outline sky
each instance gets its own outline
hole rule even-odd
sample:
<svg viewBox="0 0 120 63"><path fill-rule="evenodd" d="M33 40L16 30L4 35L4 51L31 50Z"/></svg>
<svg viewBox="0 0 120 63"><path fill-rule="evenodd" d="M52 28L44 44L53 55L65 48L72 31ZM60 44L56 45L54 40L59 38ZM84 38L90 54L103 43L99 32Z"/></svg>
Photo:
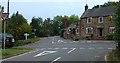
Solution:
<svg viewBox="0 0 120 63"><path fill-rule="evenodd" d="M63 15L61 16L68 15L66 16L74 15L78 15L80 17L84 11L84 7L86 4L87 3L89 7L90 10L93 6L98 5L104 4L105 2L112 1L119 1L117 0L10 0L10 16L14 13L18 12L17 11L25 17L30 24L32 17L36 16L37 17L42 17L44 19L49 18L54 19L52 18L58 15ZM7 6L6 8L7 4L7 0L0 0L0 5L4 6L5 8L5 13L7 8Z"/></svg>

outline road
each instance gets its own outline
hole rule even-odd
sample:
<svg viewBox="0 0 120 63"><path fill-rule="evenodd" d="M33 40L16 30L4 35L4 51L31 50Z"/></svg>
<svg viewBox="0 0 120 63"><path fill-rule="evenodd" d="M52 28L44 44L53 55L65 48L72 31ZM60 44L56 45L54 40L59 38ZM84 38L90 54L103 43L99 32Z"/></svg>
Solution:
<svg viewBox="0 0 120 63"><path fill-rule="evenodd" d="M79 61L106 61L106 56L110 51L111 53L112 49L115 49L115 45L114 41L110 41L94 40L80 40L78 41L68 40L58 37L60 36L54 36L56 37L51 37L43 38L38 42L36 43L23 46L21 47L29 48L33 48L34 50L28 53L27 53L17 56L5 59L2 60L5 61L34 61L38 62L36 61L42 61L40 62L45 61L42 63L45 63L46 60L46 63L56 63L60 62L61 63L61 62L65 63L69 62L68 63L72 62L73 63L73 62L77 63L77 62L81 63Z"/></svg>

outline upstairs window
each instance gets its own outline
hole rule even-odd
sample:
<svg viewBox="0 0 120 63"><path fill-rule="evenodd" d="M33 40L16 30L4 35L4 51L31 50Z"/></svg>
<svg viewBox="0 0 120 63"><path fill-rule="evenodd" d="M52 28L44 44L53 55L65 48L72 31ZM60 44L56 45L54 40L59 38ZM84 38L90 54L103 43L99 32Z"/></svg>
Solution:
<svg viewBox="0 0 120 63"><path fill-rule="evenodd" d="M93 34L93 27L87 27L86 30L86 34Z"/></svg>
<svg viewBox="0 0 120 63"><path fill-rule="evenodd" d="M114 33L115 27L109 27L109 32L110 34Z"/></svg>
<svg viewBox="0 0 120 63"><path fill-rule="evenodd" d="M98 20L99 23L103 23L103 17L99 17Z"/></svg>
<svg viewBox="0 0 120 63"><path fill-rule="evenodd" d="M92 17L88 18L87 17L87 21L88 25L90 23L92 23Z"/></svg>

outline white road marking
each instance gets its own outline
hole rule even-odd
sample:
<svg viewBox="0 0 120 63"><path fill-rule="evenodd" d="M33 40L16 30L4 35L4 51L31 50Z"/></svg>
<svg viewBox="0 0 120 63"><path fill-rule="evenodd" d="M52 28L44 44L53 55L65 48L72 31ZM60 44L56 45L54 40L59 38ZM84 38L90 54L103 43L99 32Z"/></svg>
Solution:
<svg viewBox="0 0 120 63"><path fill-rule="evenodd" d="M79 48L82 49L86 49L84 48Z"/></svg>
<svg viewBox="0 0 120 63"><path fill-rule="evenodd" d="M59 57L57 58L50 63L53 63L60 59L62 57Z"/></svg>
<svg viewBox="0 0 120 63"><path fill-rule="evenodd" d="M52 44L54 44L54 41L52 41Z"/></svg>
<svg viewBox="0 0 120 63"><path fill-rule="evenodd" d="M56 48L54 49L58 49L60 48Z"/></svg>
<svg viewBox="0 0 120 63"><path fill-rule="evenodd" d="M99 47L98 49L105 49L103 47Z"/></svg>
<svg viewBox="0 0 120 63"><path fill-rule="evenodd" d="M98 58L102 56L100 56L95 56L95 58Z"/></svg>
<svg viewBox="0 0 120 63"><path fill-rule="evenodd" d="M64 49L69 49L67 48L61 48Z"/></svg>
<svg viewBox="0 0 120 63"><path fill-rule="evenodd" d="M76 49L76 48L71 49L73 50L68 51L68 53L70 53Z"/></svg>
<svg viewBox="0 0 120 63"><path fill-rule="evenodd" d="M62 43L66 43L68 42L64 42Z"/></svg>
<svg viewBox="0 0 120 63"><path fill-rule="evenodd" d="M93 43L96 43L98 41L93 41Z"/></svg>
<svg viewBox="0 0 120 63"><path fill-rule="evenodd" d="M45 50L47 48L43 48L40 50Z"/></svg>
<svg viewBox="0 0 120 63"><path fill-rule="evenodd" d="M114 48L107 48L111 50L114 49L116 48Z"/></svg>
<svg viewBox="0 0 120 63"><path fill-rule="evenodd" d="M96 49L92 47L89 47L91 48L87 48L90 49Z"/></svg>
<svg viewBox="0 0 120 63"><path fill-rule="evenodd" d="M54 49L52 48L47 48L50 49Z"/></svg>
<svg viewBox="0 0 120 63"><path fill-rule="evenodd" d="M57 51L44 51L34 56L35 57L37 57L49 54L55 53Z"/></svg>
<svg viewBox="0 0 120 63"><path fill-rule="evenodd" d="M91 43L93 41L87 41L87 43Z"/></svg>

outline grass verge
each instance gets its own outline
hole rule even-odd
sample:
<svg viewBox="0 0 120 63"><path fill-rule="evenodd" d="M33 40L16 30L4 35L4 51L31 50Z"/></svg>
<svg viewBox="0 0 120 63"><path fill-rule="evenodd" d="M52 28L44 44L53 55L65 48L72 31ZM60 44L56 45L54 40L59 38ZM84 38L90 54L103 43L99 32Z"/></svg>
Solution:
<svg viewBox="0 0 120 63"><path fill-rule="evenodd" d="M5 59L3 58L8 58L14 56L25 53L26 52L28 52L32 50L33 49L27 48L19 48L15 47L17 48L11 48L3 50L4 49L0 49L0 58Z"/></svg>
<svg viewBox="0 0 120 63"><path fill-rule="evenodd" d="M120 51L116 49L114 50L112 50L112 52L108 54L107 59L107 61L111 61L108 63L120 63Z"/></svg>

